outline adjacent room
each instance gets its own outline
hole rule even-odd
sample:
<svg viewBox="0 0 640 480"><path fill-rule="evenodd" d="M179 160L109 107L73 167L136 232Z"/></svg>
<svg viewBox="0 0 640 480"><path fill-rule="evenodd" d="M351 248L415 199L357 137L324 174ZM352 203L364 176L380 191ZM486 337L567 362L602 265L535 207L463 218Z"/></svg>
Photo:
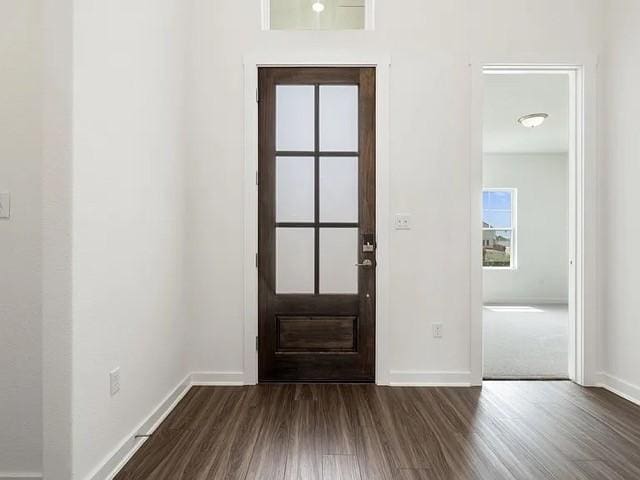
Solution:
<svg viewBox="0 0 640 480"><path fill-rule="evenodd" d="M570 213L569 209L570 79L566 72L538 73L496 71L485 74L483 153L483 302L484 379L567 379L569 375L569 321L569 273L570 262L569 245Z"/></svg>
<svg viewBox="0 0 640 480"><path fill-rule="evenodd" d="M640 480L640 251L634 247L640 237L640 143L634 116L640 111L640 1L631 0L0 0L0 480Z"/></svg>

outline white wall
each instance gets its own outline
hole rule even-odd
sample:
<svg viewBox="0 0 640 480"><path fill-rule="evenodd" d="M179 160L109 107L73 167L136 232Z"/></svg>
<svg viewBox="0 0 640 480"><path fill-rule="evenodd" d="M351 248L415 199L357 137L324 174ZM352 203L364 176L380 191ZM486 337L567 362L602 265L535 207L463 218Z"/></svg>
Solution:
<svg viewBox="0 0 640 480"><path fill-rule="evenodd" d="M73 478L83 479L125 440L130 440L134 430L184 378L187 372L184 353L187 324L183 302L184 204L183 171L185 160L184 76L185 66L185 25L188 3L183 0L76 0L74 9L73 258ZM116 397L109 396L109 371L121 367L121 391Z"/></svg>
<svg viewBox="0 0 640 480"><path fill-rule="evenodd" d="M517 230L516 234L517 258L517 269L484 269L483 274L484 302L489 303L568 303L568 223L568 159L566 154L485 154L483 168L484 184L485 188L517 188Z"/></svg>
<svg viewBox="0 0 640 480"><path fill-rule="evenodd" d="M470 160L471 62L503 60L580 62L597 57L600 46L601 1L594 0L541 1L483 0L429 0L377 1L375 32L262 32L258 2L196 0L191 55L190 163L188 170L188 251L186 268L190 286L188 297L192 327L190 334L190 368L195 371L242 372L243 298L243 57L248 54L303 54L306 59L343 52L382 52L391 54L390 116L391 192L388 200L392 212L413 213L413 231L391 233L390 260L388 362L392 381L408 377L420 381L466 377L470 369L469 239L470 235ZM444 339L432 340L430 322L444 322ZM438 255L444 241L452 254Z"/></svg>
<svg viewBox="0 0 640 480"><path fill-rule="evenodd" d="M640 285L640 251L636 248L640 237L640 219L638 212L640 197L638 182L640 175L640 139L635 118L640 110L640 93L637 88L640 75L640 4L634 0L611 0L609 4L607 23L607 44L602 68L606 101L604 105L602 122L605 135L603 154L604 188L601 209L601 235L602 255L600 263L604 280L603 284L602 329L604 344L604 382L640 401L640 351L637 346L640 335L640 297L637 292Z"/></svg>
<svg viewBox="0 0 640 480"><path fill-rule="evenodd" d="M11 192L11 219L0 219L0 473L41 472L41 432L42 426L41 403L41 278L42 272L41 247L41 164L42 62L41 4L39 0L11 0L0 2L0 192Z"/></svg>

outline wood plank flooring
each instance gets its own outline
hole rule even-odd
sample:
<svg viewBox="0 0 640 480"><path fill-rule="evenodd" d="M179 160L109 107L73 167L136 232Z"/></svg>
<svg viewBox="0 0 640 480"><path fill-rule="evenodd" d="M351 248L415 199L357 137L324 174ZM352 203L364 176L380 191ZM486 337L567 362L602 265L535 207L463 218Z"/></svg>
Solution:
<svg viewBox="0 0 640 480"><path fill-rule="evenodd" d="M585 389L568 382L486 382L482 388L397 388L368 385L264 385L248 387L194 387L118 475L115 480L187 480L237 479L242 480L463 480L471 479L504 480L640 480L640 408L602 389Z"/></svg>

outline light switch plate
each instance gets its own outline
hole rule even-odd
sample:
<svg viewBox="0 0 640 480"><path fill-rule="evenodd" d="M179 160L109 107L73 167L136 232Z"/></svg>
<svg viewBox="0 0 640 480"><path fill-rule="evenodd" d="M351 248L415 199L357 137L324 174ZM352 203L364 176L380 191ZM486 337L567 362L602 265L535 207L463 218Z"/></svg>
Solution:
<svg viewBox="0 0 640 480"><path fill-rule="evenodd" d="M411 228L411 215L407 214L396 214L395 219L394 225L396 230L410 230Z"/></svg>
<svg viewBox="0 0 640 480"><path fill-rule="evenodd" d="M11 200L10 193L6 192L0 192L0 218L6 219L10 218L10 206Z"/></svg>

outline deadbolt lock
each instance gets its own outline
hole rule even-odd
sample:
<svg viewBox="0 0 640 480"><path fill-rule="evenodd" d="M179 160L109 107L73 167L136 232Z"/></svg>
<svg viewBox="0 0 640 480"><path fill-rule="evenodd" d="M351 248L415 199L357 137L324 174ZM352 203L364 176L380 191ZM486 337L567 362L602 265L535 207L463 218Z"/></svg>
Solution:
<svg viewBox="0 0 640 480"><path fill-rule="evenodd" d="M376 246L375 235L373 234L363 234L362 237L362 249L363 253L371 253L375 252Z"/></svg>

